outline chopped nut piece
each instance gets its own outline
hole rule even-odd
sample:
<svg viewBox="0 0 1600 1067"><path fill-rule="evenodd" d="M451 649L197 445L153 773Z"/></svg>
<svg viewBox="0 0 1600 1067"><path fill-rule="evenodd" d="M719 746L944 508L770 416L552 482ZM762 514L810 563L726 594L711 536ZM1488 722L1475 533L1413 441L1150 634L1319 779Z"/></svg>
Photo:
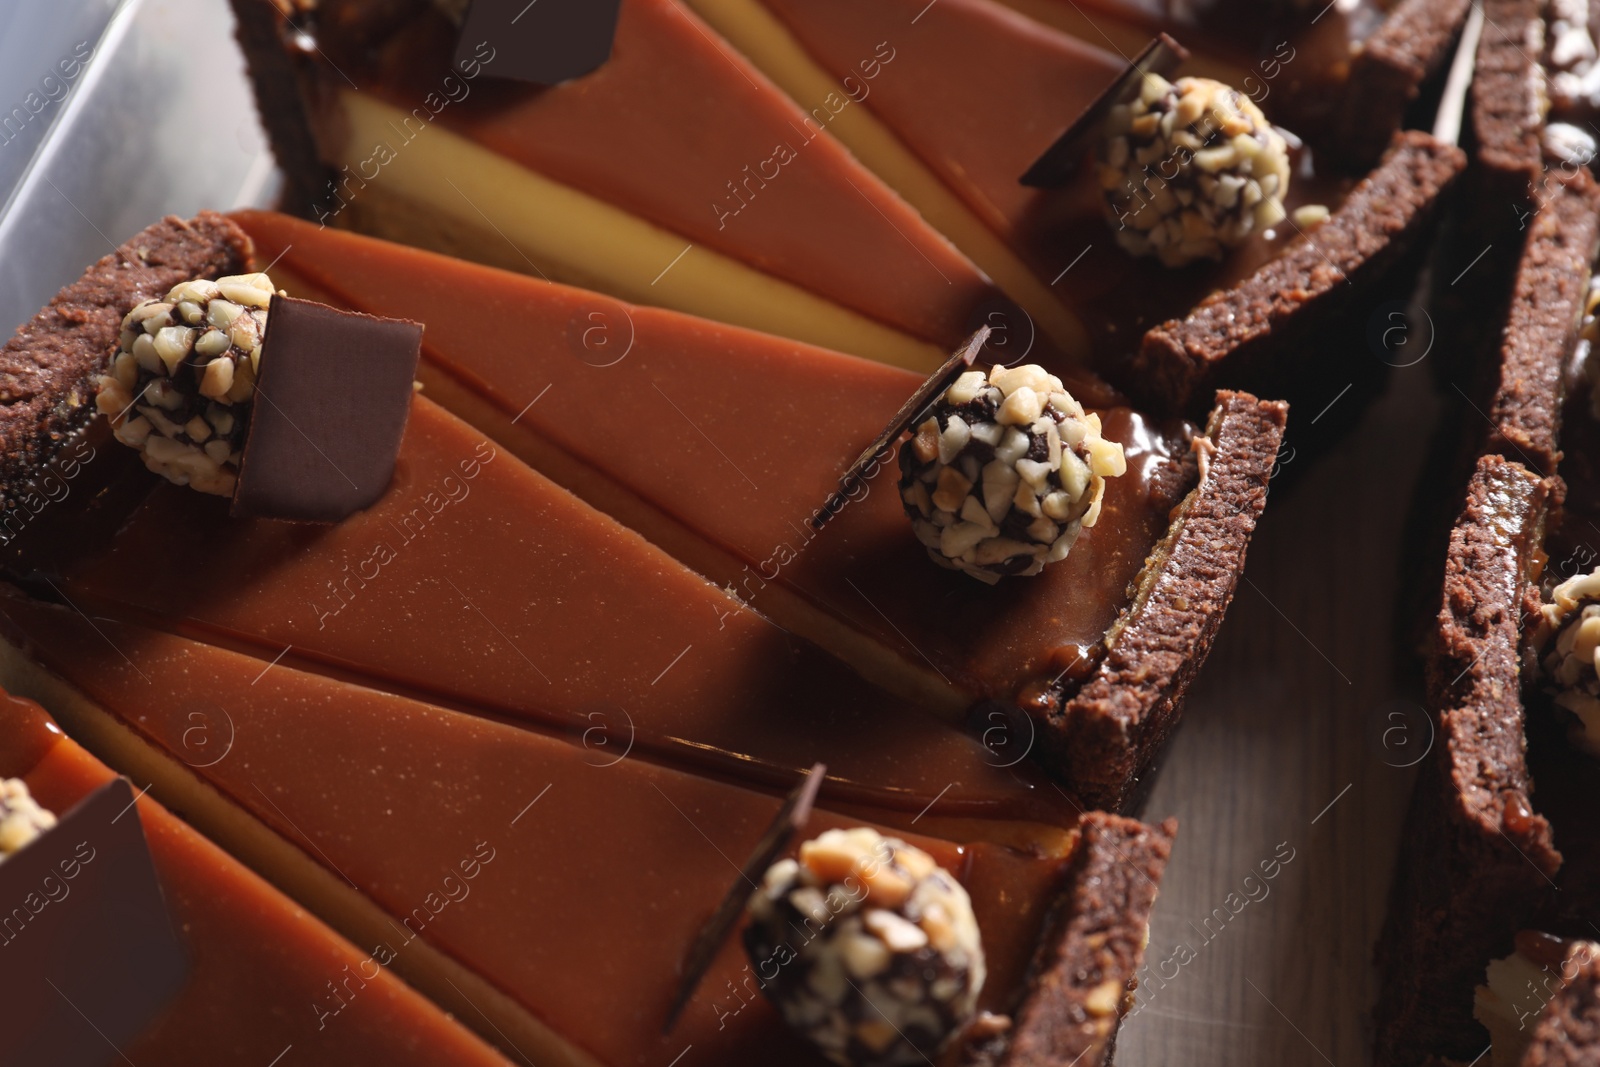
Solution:
<svg viewBox="0 0 1600 1067"><path fill-rule="evenodd" d="M1036 364L966 372L940 397L901 453L901 498L919 540L939 565L961 570L991 584L1006 575L1035 575L1048 563L1064 558L1081 529L1096 522L1105 479L1126 473L1122 444L1102 438L1099 416L1085 411L1058 379Z"/></svg>
<svg viewBox="0 0 1600 1067"><path fill-rule="evenodd" d="M21 778L0 779L0 861L19 850L56 825L56 816L42 807L33 799L27 785Z"/></svg>
<svg viewBox="0 0 1600 1067"><path fill-rule="evenodd" d="M162 301L144 301L125 314L116 352L111 355L105 371L96 378L96 407L112 421L115 438L142 453L146 466L171 481L221 496L232 494L236 476L273 288L267 275L258 273L217 279L194 279L176 284Z"/></svg>
<svg viewBox="0 0 1600 1067"><path fill-rule="evenodd" d="M1172 84L1157 74L1147 74L1136 102L1114 108L1103 126L1100 179L1108 219L1115 229L1118 245L1136 256L1158 256L1167 267L1178 267L1202 258L1216 259L1255 232L1282 221L1290 174L1287 139L1270 125L1254 102L1233 88L1210 79L1185 77Z"/></svg>
<svg viewBox="0 0 1600 1067"><path fill-rule="evenodd" d="M927 853L870 828L832 829L801 845L798 858L778 860L766 871L749 903L750 923L744 935L745 947L763 980L762 988L791 1026L814 1042L831 1061L850 1067L932 1063L941 1049L972 1015L985 977L984 954L970 900L962 886ZM879 890L895 885L892 904Z"/></svg>
<svg viewBox="0 0 1600 1067"><path fill-rule="evenodd" d="M1125 990L1121 983L1108 979L1093 988L1085 998L1084 1007L1092 1015L1104 1017L1116 1014L1122 1002Z"/></svg>
<svg viewBox="0 0 1600 1067"><path fill-rule="evenodd" d="M1534 676L1541 688L1552 696L1554 704L1572 715L1571 741L1581 749L1600 757L1600 567L1588 574L1577 575L1553 587L1528 640L1533 652Z"/></svg>
<svg viewBox="0 0 1600 1067"><path fill-rule="evenodd" d="M1303 229L1308 229L1326 222L1332 215L1327 205L1314 204L1312 205L1304 205L1296 209L1293 214L1293 219L1296 225Z"/></svg>

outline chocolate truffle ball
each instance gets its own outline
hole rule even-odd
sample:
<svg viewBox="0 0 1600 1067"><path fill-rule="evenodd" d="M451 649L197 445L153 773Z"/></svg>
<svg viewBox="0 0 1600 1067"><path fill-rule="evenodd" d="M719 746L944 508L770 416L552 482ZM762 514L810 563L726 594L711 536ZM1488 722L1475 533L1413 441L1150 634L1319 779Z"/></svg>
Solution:
<svg viewBox="0 0 1600 1067"><path fill-rule="evenodd" d="M1082 529L1097 523L1106 478L1122 475L1127 468L1121 444L1103 439L1098 414L1086 413L1058 378L1036 365L966 371L940 396L900 452L900 496L917 536L935 562L992 584L1007 575L1037 575L1046 564L1065 558Z"/></svg>
<svg viewBox="0 0 1600 1067"><path fill-rule="evenodd" d="M1105 120L1099 154L1099 171L1106 212L1120 246L1133 255L1158 257L1165 266L1177 267L1202 259L1215 260L1253 234L1283 221L1291 168L1287 143L1252 100L1225 84L1210 79L1185 77L1172 84L1157 74L1147 74L1134 101L1112 107Z"/></svg>
<svg viewBox="0 0 1600 1067"><path fill-rule="evenodd" d="M801 846L797 859L782 859L770 867L750 902L745 944L764 991L791 1025L836 1063L857 1067L927 1063L972 1014L985 977L985 963L977 923L965 888L925 852L870 828L832 829Z"/></svg>
<svg viewBox="0 0 1600 1067"><path fill-rule="evenodd" d="M1571 735L1574 744L1600 757L1600 568L1588 574L1575 576L1553 587L1550 601L1544 604L1530 639L1535 661L1535 676L1541 689L1550 694L1554 703L1572 715L1575 723Z"/></svg>
<svg viewBox="0 0 1600 1067"><path fill-rule="evenodd" d="M257 273L210 280L198 279L178 283L161 301L145 300L125 314L117 350L96 380L97 408L111 420L117 440L140 451L147 467L175 483L225 497L233 492L257 374L273 286L267 274Z"/></svg>

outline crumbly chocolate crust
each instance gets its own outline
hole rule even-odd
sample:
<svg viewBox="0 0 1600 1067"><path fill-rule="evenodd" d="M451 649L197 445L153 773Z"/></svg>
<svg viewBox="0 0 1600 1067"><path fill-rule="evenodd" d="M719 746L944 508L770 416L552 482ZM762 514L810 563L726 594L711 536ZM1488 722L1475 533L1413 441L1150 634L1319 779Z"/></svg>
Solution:
<svg viewBox="0 0 1600 1067"><path fill-rule="evenodd" d="M1178 721L1183 695L1208 654L1243 569L1248 542L1266 501L1269 481L1287 418L1287 404L1259 400L1250 394L1221 391L1205 432L1211 447L1203 462L1201 482L1178 508L1171 531L1147 561L1134 600L1108 636L1108 653L1096 671L1076 693L1041 716L1039 737L1044 765L1067 779L1090 806L1125 811Z"/></svg>
<svg viewBox="0 0 1600 1067"><path fill-rule="evenodd" d="M1499 380L1488 414L1491 424L1486 449L1519 461L1541 475L1553 475L1561 456L1559 437L1562 407L1566 391L1566 363L1576 337L1579 320L1585 310L1591 266L1600 244L1600 186L1585 169L1569 179L1553 182L1532 219L1516 277L1514 293L1500 351Z"/></svg>
<svg viewBox="0 0 1600 1067"><path fill-rule="evenodd" d="M1399 133L1381 165L1356 186L1334 215L1299 244L1264 265L1245 282L1207 297L1185 319L1169 321L1148 331L1123 376L1125 387L1160 410L1188 410L1223 375L1235 383L1295 340L1295 327L1309 318L1326 325L1363 287L1384 277L1385 270L1430 228L1440 197L1465 166L1465 153L1422 132Z"/></svg>
<svg viewBox="0 0 1600 1067"><path fill-rule="evenodd" d="M1117 816L1091 812L1081 823L1082 838L1067 877L1067 888L1050 919L1031 968L1023 1000L1014 1013L1011 1027L998 1038L970 1040L961 1061L965 1067L1041 1067L1047 1064L1077 1064L1092 1067L1108 1063L1118 1022L1127 1011L1148 936L1148 920L1176 831L1175 819L1155 827Z"/></svg>
<svg viewBox="0 0 1600 1067"><path fill-rule="evenodd" d="M1333 147L1339 164L1353 173L1361 173L1378 163L1394 132L1401 128L1407 107L1417 98L1424 83L1444 67L1470 7L1470 0L1402 0L1354 55L1337 122Z"/></svg>
<svg viewBox="0 0 1600 1067"><path fill-rule="evenodd" d="M1520 1062L1520 1067L1600 1067L1600 956L1574 945L1567 963L1573 967L1571 980L1550 999L1534 1028L1530 1045Z"/></svg>
<svg viewBox="0 0 1600 1067"><path fill-rule="evenodd" d="M1475 159L1486 204L1513 203L1527 196L1529 188L1541 178L1542 162L1539 132L1542 122L1540 103L1543 74L1535 58L1543 54L1543 4L1536 0L1484 0L1485 28L1479 43L1470 98L1470 118L1475 146Z"/></svg>
<svg viewBox="0 0 1600 1067"><path fill-rule="evenodd" d="M1516 462L1492 454L1481 457L1450 540L1442 603L1428 668L1429 701L1438 734L1422 768L1407 817L1404 848L1377 957L1383 980L1377 1007L1377 1063L1382 1067L1420 1064L1432 1053L1469 1062L1488 1040L1472 1016L1473 995L1487 961L1506 954L1561 862L1547 821L1532 810L1519 679L1520 636L1534 558L1542 543L1545 512L1554 485Z"/></svg>
<svg viewBox="0 0 1600 1067"><path fill-rule="evenodd" d="M313 217L313 205L326 188L332 173L322 162L313 137L309 116L302 99L294 61L286 40L310 15L297 0L229 0L236 19L235 36L245 56L259 115L286 182L280 198L283 210L308 218Z"/></svg>
<svg viewBox="0 0 1600 1067"><path fill-rule="evenodd" d="M95 412L93 379L118 344L123 317L130 308L146 299L158 299L177 283L190 278L212 278L244 271L251 254L251 240L232 222L219 214L204 212L188 222L171 216L145 229L87 269L81 278L64 288L0 349L0 508L7 512L19 506L18 496Z"/></svg>

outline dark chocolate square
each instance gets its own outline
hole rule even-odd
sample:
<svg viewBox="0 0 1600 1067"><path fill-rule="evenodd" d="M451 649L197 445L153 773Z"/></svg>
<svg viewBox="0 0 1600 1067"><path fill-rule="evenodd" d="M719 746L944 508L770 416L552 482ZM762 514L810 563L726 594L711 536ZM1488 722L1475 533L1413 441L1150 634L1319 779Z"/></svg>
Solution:
<svg viewBox="0 0 1600 1067"><path fill-rule="evenodd" d="M53 1067L90 1067L125 1062L120 1050L152 1024L187 981L189 963L170 917L129 783L119 778L101 787L61 817L56 826L0 864L0 1004L4 1004L5 1033L0 1039L0 1061L9 1064L49 1064Z"/></svg>
<svg viewBox="0 0 1600 1067"><path fill-rule="evenodd" d="M1021 185L1044 188L1061 187L1072 178L1086 152L1090 136L1099 127L1112 107L1132 99L1148 73L1170 76L1189 55L1188 50L1167 34L1159 33L1099 95L1079 115L1030 167L1019 180Z"/></svg>
<svg viewBox="0 0 1600 1067"><path fill-rule="evenodd" d="M463 23L454 57L459 65L482 61L484 73L492 77L515 79L541 85L552 85L588 74L606 62L611 52L621 0L473 0ZM481 48L493 49L486 61Z"/></svg>
<svg viewBox="0 0 1600 1067"><path fill-rule="evenodd" d="M409 414L423 328L419 323L343 311L307 300L275 295L271 303L250 422L232 508L234 517L263 517L323 523L335 523L376 502L390 483Z"/></svg>

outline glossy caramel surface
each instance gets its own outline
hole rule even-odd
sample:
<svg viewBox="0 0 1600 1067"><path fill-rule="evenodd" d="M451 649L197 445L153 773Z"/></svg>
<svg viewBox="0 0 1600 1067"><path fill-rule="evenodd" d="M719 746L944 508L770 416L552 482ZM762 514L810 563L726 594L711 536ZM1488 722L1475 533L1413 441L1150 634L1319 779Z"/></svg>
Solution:
<svg viewBox="0 0 1600 1067"><path fill-rule="evenodd" d="M833 115L800 110L677 0L624 0L610 59L594 72L550 88L493 77L494 59L465 72L450 68L456 29L429 7L380 33L357 34L333 19L314 28L323 83L340 91L354 83L418 118L395 131L394 153L435 122L557 181L615 204L697 243L708 246L909 333L951 346L968 331L972 310L997 294L980 271L823 131ZM339 123L334 93L317 125L336 137ZM355 178L381 180L382 152L374 162Z"/></svg>
<svg viewBox="0 0 1600 1067"><path fill-rule="evenodd" d="M105 549L67 567L59 588L76 603L104 613L121 612L171 630L242 643L266 662L279 655L497 715L583 734L598 725L620 747L631 741L680 761L767 784L786 783L817 759L830 766L830 794L919 810L955 780L963 784L944 801L958 810L1040 811L1057 821L1072 809L1038 774L1005 768L978 740L884 694L529 469L425 398L415 400L393 486L377 505L332 528L228 518L227 501L161 483Z"/></svg>
<svg viewBox="0 0 1600 1067"><path fill-rule="evenodd" d="M295 1063L341 1065L363 1062L416 1065L459 1064L469 1067L504 1067L507 1061L337 935L146 796L138 802L138 812L173 919L190 961L190 982L157 1023L124 1051L129 1062L187 1067L225 1063L269 1063L292 1046ZM112 771L64 735L36 704L0 693L0 777L23 777L37 801L60 815L112 778ZM328 996L327 983L342 979L348 971L360 975L361 987L336 1015L321 1021L311 1008Z"/></svg>
<svg viewBox="0 0 1600 1067"><path fill-rule="evenodd" d="M1094 163L1086 160L1073 180L1059 190L1022 186L1020 177L1126 67L1127 61L1103 35L1080 40L988 0L945 0L927 9L917 0L763 0L818 62L838 78L859 77L855 56L879 40L895 42L896 58L873 82L865 103L1072 308L1090 331L1098 358L1135 350L1143 331L1171 318L1181 318L1211 291L1241 281L1301 236L1289 221L1231 251L1221 263L1203 262L1176 270L1129 256L1115 244L1114 225L1105 219ZM1272 120L1309 132L1284 113L1290 81L1308 74L1317 59L1292 34L1235 87L1258 103ZM1320 203L1334 209L1350 183L1318 176L1307 154L1298 159L1286 207ZM1210 39L1180 32L1180 41L1204 49Z"/></svg>
<svg viewBox="0 0 1600 1067"><path fill-rule="evenodd" d="M513 420L602 472L744 562L742 569L712 575L739 599L761 609L764 589L778 582L919 667L928 665L969 697L1012 698L1077 668L1129 601L1128 588L1167 525L1184 480L1180 469L1193 427L1153 422L1123 406L1102 409L1105 434L1124 445L1130 472L1109 482L1099 524L1084 531L1068 558L1033 578L1011 579L992 587L931 563L905 518L890 467L818 535L808 523L850 462L879 432L920 381L908 372L675 313L627 305L590 293L266 214L249 212L236 216L257 242L259 259L278 263L352 308L425 321L424 353ZM1082 400L1115 402L1104 386L1084 378L1068 384Z"/></svg>
<svg viewBox="0 0 1600 1067"><path fill-rule="evenodd" d="M0 598L0 612L28 633L41 660L152 743L194 767L196 773L371 899L394 919L396 937L373 954L399 956L419 936L477 972L604 1063L667 1062L692 1044L685 1062L817 1062L816 1054L787 1028L760 994L739 942L730 940L671 1035L660 1031L688 947L778 807L778 799L572 741L519 729L282 667L263 672L255 659L137 627L85 620L70 609ZM1067 859L901 833L963 879L973 895L990 969L982 1005L1003 1010L1012 1004ZM806 834L860 821L818 811ZM239 935L207 931L209 949L221 953ZM195 744L197 723L206 729L205 745ZM314 1002L334 1009L331 995Z"/></svg>

